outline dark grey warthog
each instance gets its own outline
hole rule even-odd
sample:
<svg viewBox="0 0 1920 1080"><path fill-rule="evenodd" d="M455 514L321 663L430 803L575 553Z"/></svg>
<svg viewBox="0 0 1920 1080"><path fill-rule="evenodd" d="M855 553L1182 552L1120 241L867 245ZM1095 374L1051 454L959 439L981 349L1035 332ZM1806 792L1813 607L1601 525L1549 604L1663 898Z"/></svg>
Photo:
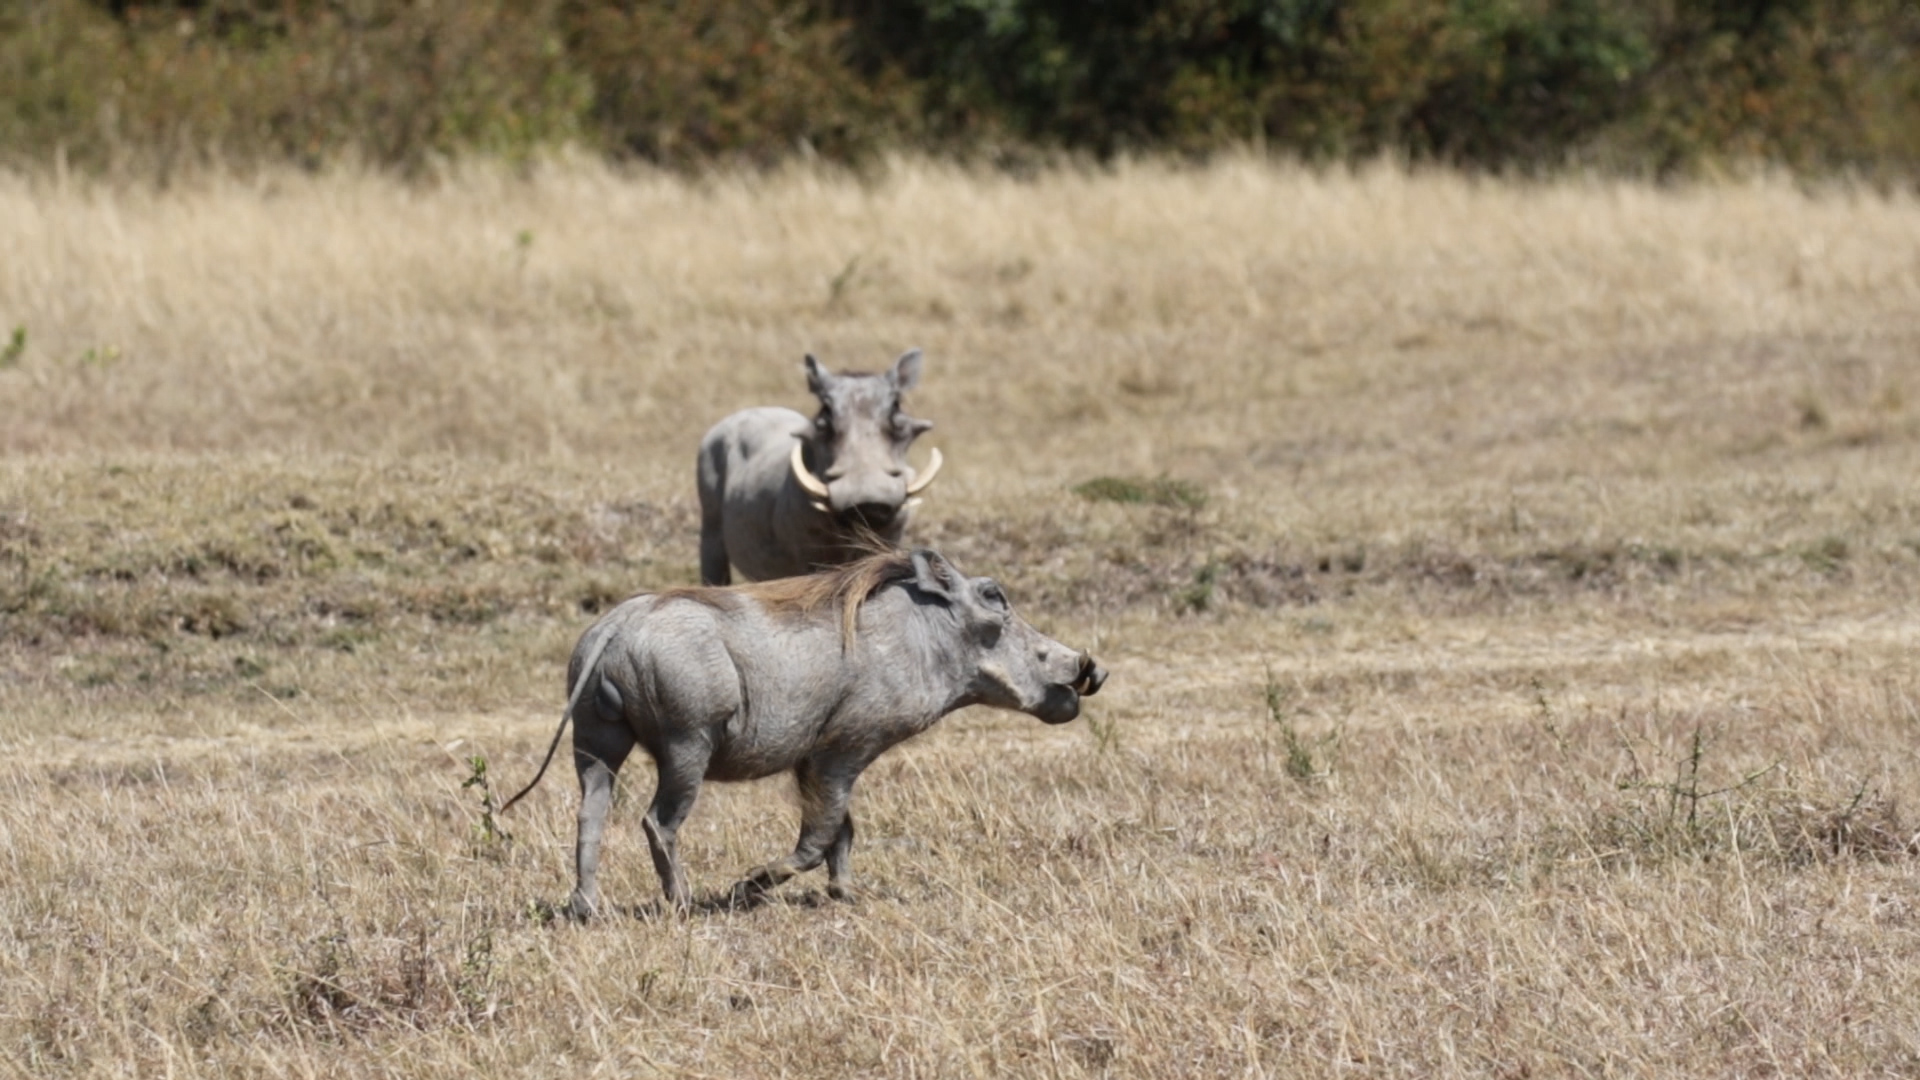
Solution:
<svg viewBox="0 0 1920 1080"><path fill-rule="evenodd" d="M676 851L676 835L705 780L742 781L792 771L804 804L800 836L792 854L754 869L734 890L743 899L826 862L830 896L848 898L854 828L849 802L856 778L882 753L964 705L987 704L1026 712L1050 724L1070 722L1107 676L1091 657L1042 635L1012 611L1000 586L988 578L967 578L936 552L878 554L814 575L731 588L686 588L632 597L608 612L583 634L569 662L569 701L560 723L575 722L574 756L582 791L571 911L584 918L598 909L596 868L615 775L637 744L655 760L659 786L642 824L665 895L676 908L687 908L691 894Z"/></svg>
<svg viewBox="0 0 1920 1080"><path fill-rule="evenodd" d="M917 496L932 482L942 463L936 448L926 472L916 475L906 460L908 447L933 424L901 412L901 394L917 385L922 355L916 348L905 353L884 374L832 373L809 354L805 359L809 387L821 404L813 420L787 408L767 407L739 411L718 422L703 437L698 456L697 475L702 514L700 547L701 581L708 586L731 582L730 566L749 579L764 580L799 575L852 560L875 545L899 546Z"/></svg>

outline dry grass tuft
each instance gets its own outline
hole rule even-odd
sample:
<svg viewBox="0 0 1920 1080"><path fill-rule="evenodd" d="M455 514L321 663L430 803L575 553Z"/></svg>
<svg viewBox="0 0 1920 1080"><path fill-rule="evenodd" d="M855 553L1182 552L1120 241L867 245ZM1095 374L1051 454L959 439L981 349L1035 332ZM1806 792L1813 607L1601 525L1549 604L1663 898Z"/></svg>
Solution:
<svg viewBox="0 0 1920 1080"><path fill-rule="evenodd" d="M0 180L0 553L0 1062L25 1075L182 1074L1229 1075L1907 1074L1920 1059L1917 601L1920 597L1920 207L1908 199L1762 183L1669 189L1584 181L1526 184L1397 171L1317 172L1238 161L1199 171L1150 164L1012 180L903 161L866 183L815 172L686 182L557 162L517 178L475 166L431 188L348 174L203 181L166 192ZM874 766L860 789L862 901L840 907L804 878L759 909L663 918L635 820L651 776L634 767L616 808L603 888L630 916L579 929L551 917L568 884L573 793L551 783L502 820L487 797L525 778L552 727L566 651L594 614L632 592L695 580L692 448L710 421L743 404L804 402L799 355L869 366L912 344L929 355L916 403L950 461L913 536L1006 583L1022 613L1112 670L1082 724L1055 730L999 713L964 713ZM681 839L697 889L710 896L792 840L792 797L777 784L711 787Z"/></svg>

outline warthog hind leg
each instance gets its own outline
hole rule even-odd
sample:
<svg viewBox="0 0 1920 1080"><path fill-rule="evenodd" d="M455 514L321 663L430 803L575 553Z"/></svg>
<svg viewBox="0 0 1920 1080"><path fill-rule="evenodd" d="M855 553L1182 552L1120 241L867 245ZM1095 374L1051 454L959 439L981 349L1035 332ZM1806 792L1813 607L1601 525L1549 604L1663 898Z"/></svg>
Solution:
<svg viewBox="0 0 1920 1080"><path fill-rule="evenodd" d="M623 725L612 725L577 719L574 751L576 768L582 792L576 847L576 888L568 906L573 917L583 920L596 914L598 906L597 870L606 816L610 805L616 774L635 745L632 733Z"/></svg>
<svg viewBox="0 0 1920 1080"><path fill-rule="evenodd" d="M691 895L685 873L677 854L677 832L692 810L698 794L707 764L707 754L703 745L699 754L685 751L658 760L659 780L654 800L642 823L665 897L676 910L685 913L691 906Z"/></svg>

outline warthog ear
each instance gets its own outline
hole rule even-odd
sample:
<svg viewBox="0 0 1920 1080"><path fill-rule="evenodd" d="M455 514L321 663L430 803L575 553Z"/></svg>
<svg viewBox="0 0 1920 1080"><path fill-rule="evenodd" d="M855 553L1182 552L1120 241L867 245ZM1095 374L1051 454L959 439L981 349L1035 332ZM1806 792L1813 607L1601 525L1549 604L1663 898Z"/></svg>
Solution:
<svg viewBox="0 0 1920 1080"><path fill-rule="evenodd" d="M903 353L896 360L889 374L896 387L901 391L912 390L917 384L921 375L922 363L922 349L914 348Z"/></svg>
<svg viewBox="0 0 1920 1080"><path fill-rule="evenodd" d="M818 361L815 356L810 353L805 355L804 366L807 373L809 391L817 396L823 394L828 384L833 379L833 374Z"/></svg>
<svg viewBox="0 0 1920 1080"><path fill-rule="evenodd" d="M958 572L938 553L929 549L917 549L910 556L915 573L914 586L924 593L952 601L955 584L960 580Z"/></svg>

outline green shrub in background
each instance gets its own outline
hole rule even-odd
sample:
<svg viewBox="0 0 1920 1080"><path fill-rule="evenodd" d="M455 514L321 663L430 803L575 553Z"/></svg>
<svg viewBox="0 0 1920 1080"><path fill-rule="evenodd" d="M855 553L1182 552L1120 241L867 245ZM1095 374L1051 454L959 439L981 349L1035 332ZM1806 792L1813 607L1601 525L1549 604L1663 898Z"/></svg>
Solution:
<svg viewBox="0 0 1920 1080"><path fill-rule="evenodd" d="M1314 158L1347 158L1388 152L1479 167L1557 167L1573 161L1662 173L1690 170L1715 159L1774 159L1811 169L1839 166L1909 172L1920 162L1920 5L1900 0L1324 0L839 0L852 25L850 60L865 73L895 68L925 87L924 107L929 133L952 143L1009 132L1023 142L1108 152L1133 149L1202 151L1251 142Z"/></svg>
<svg viewBox="0 0 1920 1080"><path fill-rule="evenodd" d="M799 154L856 162L888 147L1001 158L1032 151L1201 153L1250 144L1323 161L1390 153L1475 167L1538 169L1577 164L1666 175L1751 159L1909 179L1920 164L1920 3L1890 0L618 0L214 0L153 5L101 0L0 0L0 159L163 176L183 166L358 158L406 170L458 152L518 156L565 142L684 169L733 160L769 164Z"/></svg>
<svg viewBox="0 0 1920 1080"><path fill-rule="evenodd" d="M1632 110L1608 136L1611 157L1673 169L1721 159L1765 159L1814 173L1836 169L1911 177L1920 166L1920 6L1909 0L1711 0L1680 6L1660 25L1660 61L1637 86Z"/></svg>
<svg viewBox="0 0 1920 1080"><path fill-rule="evenodd" d="M107 6L76 0L12 0L0 22L0 143L10 157L44 160L56 151L78 167L167 173L183 165L274 160L314 164L348 154L409 169L434 156L470 151L511 155L589 135L581 125L590 91L554 26L555 4L541 0L468 0L457 3L215 1L200 4Z"/></svg>
<svg viewBox="0 0 1920 1080"><path fill-rule="evenodd" d="M1631 112L1635 85L1646 77L1656 62L1649 22L1621 5L1610 9L1596 0L1524 5L1488 0L1460 3L1450 24L1452 46L1411 110L1403 142L1411 152L1444 160L1540 163L1561 159Z"/></svg>
<svg viewBox="0 0 1920 1080"><path fill-rule="evenodd" d="M565 16L566 35L578 66L594 88L590 121L605 149L679 167L729 158L767 164L798 154L846 161L866 156L895 138L908 118L899 96L884 93L886 78L860 79L839 55L846 24L776 0L661 0L651 3L573 3Z"/></svg>

